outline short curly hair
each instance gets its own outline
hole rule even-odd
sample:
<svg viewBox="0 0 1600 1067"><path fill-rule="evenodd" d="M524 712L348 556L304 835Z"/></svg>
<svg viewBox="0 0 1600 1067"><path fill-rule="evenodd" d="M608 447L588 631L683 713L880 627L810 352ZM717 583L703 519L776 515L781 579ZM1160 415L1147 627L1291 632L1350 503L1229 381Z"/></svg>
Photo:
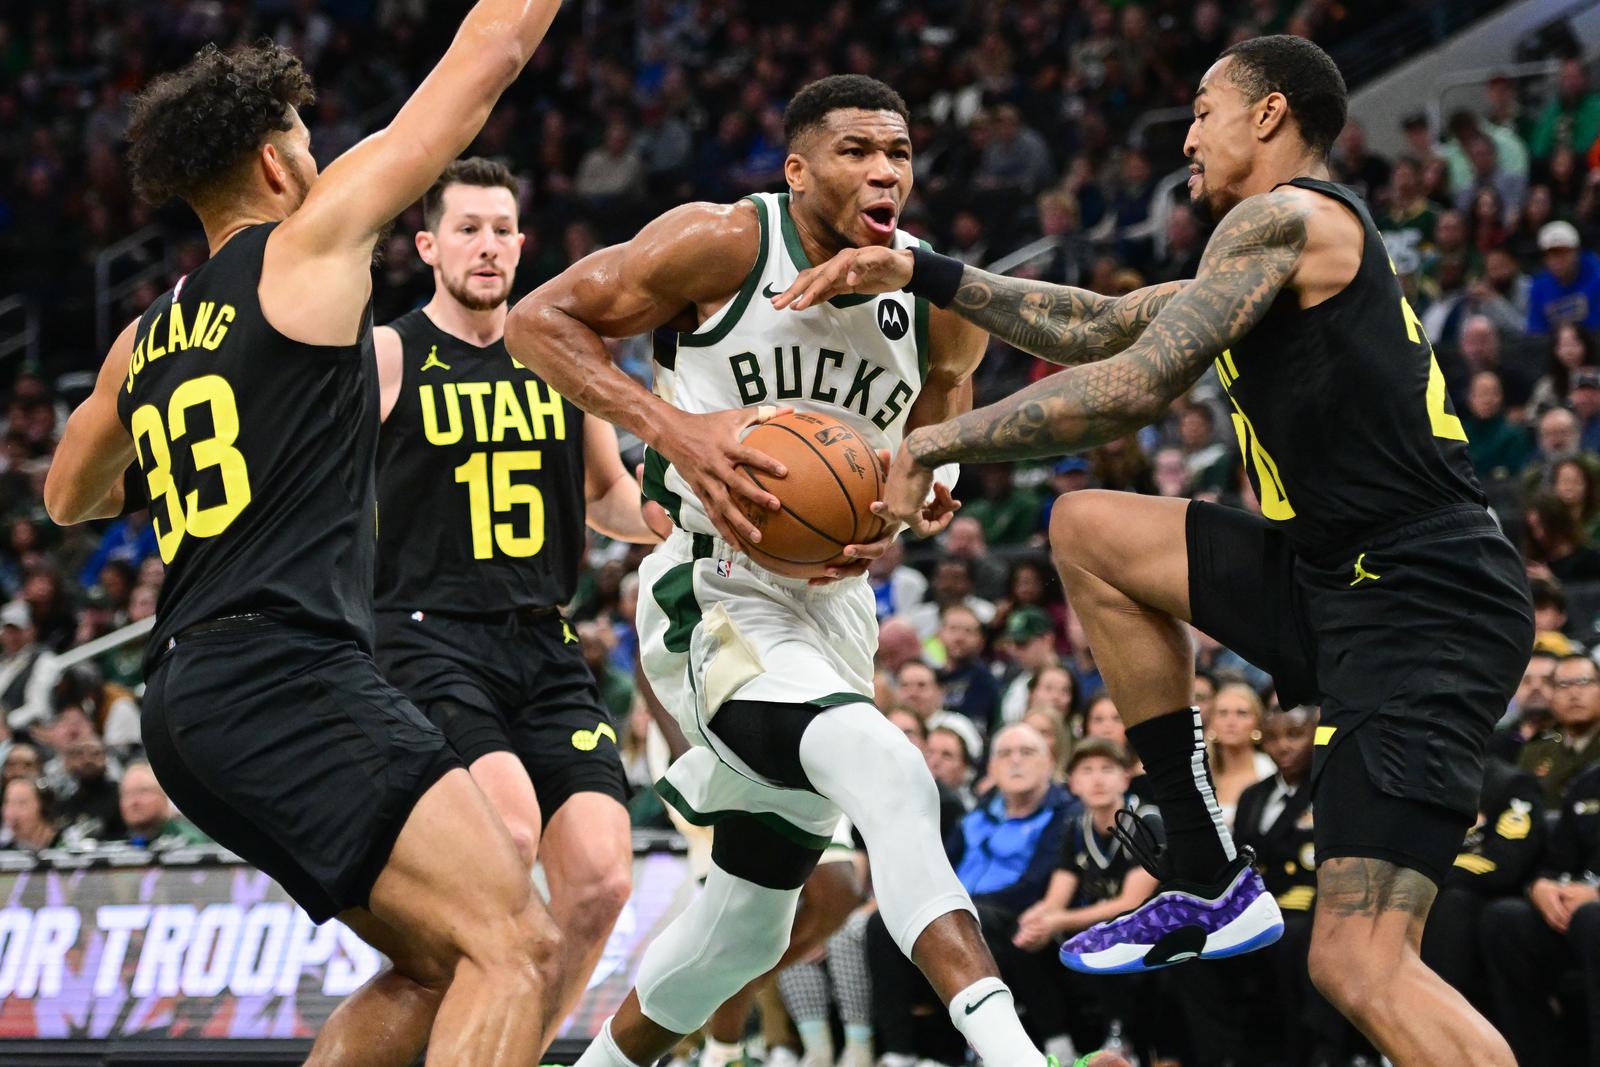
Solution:
<svg viewBox="0 0 1600 1067"><path fill-rule="evenodd" d="M1272 92L1280 92L1288 101L1290 112L1306 145L1320 157L1326 157L1346 124L1348 103L1346 85L1336 64L1324 50L1306 38L1290 35L1271 35L1246 39L1225 50L1220 58L1234 58L1227 76L1252 105Z"/></svg>
<svg viewBox="0 0 1600 1067"><path fill-rule="evenodd" d="M831 111L845 109L884 110L895 112L909 123L910 115L908 106L899 93L885 83L865 75L845 74L825 77L803 87L791 100L784 114L785 139L791 145L803 134L823 124Z"/></svg>
<svg viewBox="0 0 1600 1067"><path fill-rule="evenodd" d="M157 77L134 101L130 120L128 157L135 193L155 205L177 196L192 204L216 192L221 181L272 132L285 132L292 127L291 111L311 103L315 97L311 79L295 55L265 40L259 44L225 52L213 44L205 45L183 69Z"/></svg>

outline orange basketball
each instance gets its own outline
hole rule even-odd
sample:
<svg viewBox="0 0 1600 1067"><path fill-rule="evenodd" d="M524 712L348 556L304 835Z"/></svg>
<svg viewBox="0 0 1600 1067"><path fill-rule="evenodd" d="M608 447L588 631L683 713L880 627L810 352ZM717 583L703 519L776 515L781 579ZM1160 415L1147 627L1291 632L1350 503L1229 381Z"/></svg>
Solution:
<svg viewBox="0 0 1600 1067"><path fill-rule="evenodd" d="M869 508L881 496L883 477L876 451L855 430L832 416L795 411L754 426L746 435L743 442L783 463L787 473L782 479L746 468L759 485L779 498L783 505L779 512L753 507L746 512L762 534L760 545L742 545L752 559L777 573L793 577L820 577L829 564L843 561L842 550L846 545L868 542L880 536L884 524Z"/></svg>

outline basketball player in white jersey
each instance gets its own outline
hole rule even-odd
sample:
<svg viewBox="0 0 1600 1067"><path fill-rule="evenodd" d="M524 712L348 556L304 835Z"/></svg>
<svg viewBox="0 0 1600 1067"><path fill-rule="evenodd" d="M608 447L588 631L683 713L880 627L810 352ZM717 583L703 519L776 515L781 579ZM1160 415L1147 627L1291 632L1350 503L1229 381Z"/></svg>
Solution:
<svg viewBox="0 0 1600 1067"><path fill-rule="evenodd" d="M871 78L847 74L823 79L797 93L786 114L788 194L758 194L732 205L687 204L648 224L632 241L588 257L517 305L507 324L508 349L579 407L635 433L648 444L644 492L665 506L678 528L643 565L637 618L644 670L658 697L677 717L694 746L671 767L657 789L691 822L714 824L713 865L702 892L646 951L634 990L579 1062L580 1067L640 1067L653 1062L783 954L800 891L843 811L867 842L880 909L897 944L923 969L964 1035L990 1067L1038 1067L1048 1061L1024 1032L982 937L970 900L951 870L939 838L937 790L917 750L871 703L876 614L862 564L832 568L827 582L780 577L751 562L735 539L760 540L744 509L779 507L738 465L783 476L781 465L737 440L768 406L787 406L844 420L874 449L894 449L908 428L940 422L970 405L970 379L986 344L965 322L902 293L839 301L796 314L769 305L806 268L846 247L917 245L896 226L913 182L906 105L896 92ZM668 326L680 329L676 353L659 360L655 395L613 367L602 340ZM955 502L941 486L926 511L946 522Z"/></svg>

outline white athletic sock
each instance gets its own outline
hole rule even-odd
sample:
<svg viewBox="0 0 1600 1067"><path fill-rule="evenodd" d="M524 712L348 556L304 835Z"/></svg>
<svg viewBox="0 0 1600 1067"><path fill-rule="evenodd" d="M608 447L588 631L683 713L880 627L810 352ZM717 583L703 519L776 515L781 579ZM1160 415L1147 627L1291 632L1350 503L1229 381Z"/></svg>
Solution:
<svg viewBox="0 0 1600 1067"><path fill-rule="evenodd" d="M705 1041L700 1061L700 1067L727 1067L743 1058L743 1043L731 1043L719 1041L708 1036Z"/></svg>
<svg viewBox="0 0 1600 1067"><path fill-rule="evenodd" d="M1046 1058L1027 1035L1016 1013L1012 993L999 977L986 977L964 989L951 1000L949 1007L950 1018L987 1067L1042 1067Z"/></svg>
<svg viewBox="0 0 1600 1067"><path fill-rule="evenodd" d="M609 1017L604 1023L599 1033L576 1063L575 1067L640 1067L624 1055L615 1043L611 1033L611 1021Z"/></svg>
<svg viewBox="0 0 1600 1067"><path fill-rule="evenodd" d="M864 1046L870 1049L873 1042L873 1029L871 1025L857 1024L846 1024L843 1029L847 1048L854 1046Z"/></svg>
<svg viewBox="0 0 1600 1067"><path fill-rule="evenodd" d="M825 1062L831 1066L833 1059L833 1050L832 1031L827 1019L811 1019L796 1022L795 1025L808 1061Z"/></svg>

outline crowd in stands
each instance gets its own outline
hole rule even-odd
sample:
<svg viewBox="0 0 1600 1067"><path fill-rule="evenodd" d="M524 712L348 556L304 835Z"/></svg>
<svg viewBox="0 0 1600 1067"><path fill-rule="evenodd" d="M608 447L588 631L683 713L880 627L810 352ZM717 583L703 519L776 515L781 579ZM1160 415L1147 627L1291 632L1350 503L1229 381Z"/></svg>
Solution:
<svg viewBox="0 0 1600 1067"><path fill-rule="evenodd" d="M1135 118L1152 108L1182 104L1217 53L1240 36L1290 30L1336 46L1383 12L1376 0L901 2L892 0L797 7L732 0L648 0L568 10L472 150L510 163L524 179L522 293L666 207L690 198L725 200L781 182L783 101L808 79L841 71L872 73L898 87L912 108L917 191L902 224L976 265L1048 238L1016 272L1114 294L1194 272L1207 232L1194 211L1155 192L1178 158L1127 142ZM1192 638L1217 790L1238 839L1252 844L1289 924L1282 943L1248 958L1138 978L1081 981L1053 962L1061 938L1141 901L1155 884L1111 830L1125 809L1153 835L1160 825L1076 614L1062 597L1045 538L1056 498L1091 486L1255 506L1220 389L1205 379L1158 424L1080 457L964 470L961 514L938 542L899 546L871 571L881 625L875 699L925 755L942 794L951 856L1037 1040L1064 1054L1116 1043L1154 1064L1345 1064L1373 1054L1308 984L1304 965L1316 889L1308 772L1317 709L1279 707L1264 672L1198 632ZM1403 119L1404 152L1380 156L1353 122L1333 152L1334 174L1367 196L1412 309L1433 343L1493 510L1527 557L1540 630L1526 675L1495 738L1478 821L1438 899L1423 955L1505 1031L1524 1063L1600 1061L1600 687L1600 379L1600 90L1577 54L1554 53L1560 69L1547 81L1490 80L1481 108ZM140 641L84 658L72 650L155 612L163 572L148 514L63 531L43 517L40 486L83 370L97 363L95 255L131 232L159 234L167 265L112 309L118 326L204 257L204 241L185 210L134 202L119 157L129 95L205 43L272 37L303 55L321 90L306 118L323 164L384 118L445 47L460 6L415 0L0 0L0 296L22 294L41 312L43 362L3 373L9 383L0 442L0 848L36 851L114 842L157 851L201 840L167 800L139 752ZM779 981L804 1051L839 1026L849 1067L872 1063L961 1062L959 1039L864 902L829 942L828 955ZM671 825L647 784L660 765L635 673L638 548L595 539L571 618L624 741L638 826ZM417 214L403 216L374 273L378 322L416 306L433 285L410 248ZM1054 369L995 342L976 381L981 404ZM652 338L615 343L623 367L648 380Z"/></svg>

